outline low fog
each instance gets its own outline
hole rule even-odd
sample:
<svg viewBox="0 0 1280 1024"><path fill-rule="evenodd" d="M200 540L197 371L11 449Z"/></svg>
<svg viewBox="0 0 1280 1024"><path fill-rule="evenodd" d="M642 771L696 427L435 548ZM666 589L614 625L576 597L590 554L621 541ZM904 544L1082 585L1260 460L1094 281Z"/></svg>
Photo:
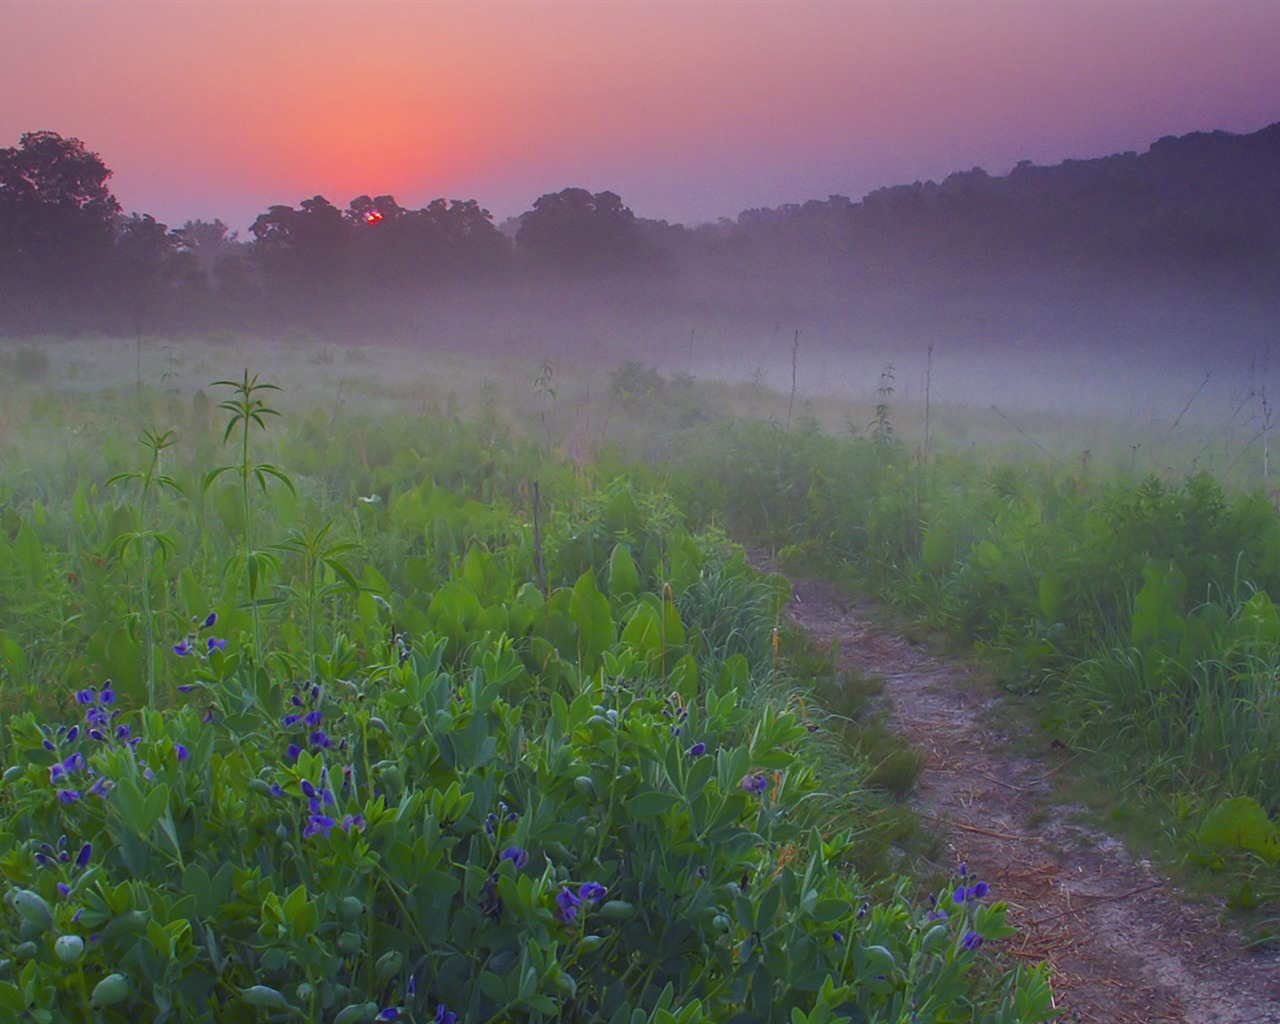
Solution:
<svg viewBox="0 0 1280 1024"><path fill-rule="evenodd" d="M285 343L293 352L386 349L405 359L455 356L516 369L546 361L577 374L606 374L628 360L676 376L796 393L820 419L833 402L875 402L878 388L891 385L893 404L916 420L925 406L979 409L995 430L1035 439L1038 414L1171 426L1198 421L1231 430L1259 414L1280 370L1272 358L1280 312L1280 124L1246 137L1217 132L1160 140L1146 152L1039 168L1026 162L1003 178L976 169L931 182L882 189L856 201L838 195L691 227L646 219L613 193L570 188L536 199L530 211L499 227L477 201L441 200L407 211L390 196L357 196L342 210L321 196L267 210L242 234L219 222L168 227L141 213L124 216L107 187L107 165L77 140L36 132L1 154L0 222L0 337L56 347L61 339L94 337L126 359L171 340L225 354L227 339ZM74 165L75 180L52 171Z"/></svg>

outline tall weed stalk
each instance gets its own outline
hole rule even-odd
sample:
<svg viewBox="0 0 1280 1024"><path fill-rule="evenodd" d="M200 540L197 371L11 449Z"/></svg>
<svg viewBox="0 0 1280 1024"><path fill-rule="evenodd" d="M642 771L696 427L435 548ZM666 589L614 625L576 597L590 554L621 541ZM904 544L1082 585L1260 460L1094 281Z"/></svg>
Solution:
<svg viewBox="0 0 1280 1024"><path fill-rule="evenodd" d="M255 426L265 433L267 427L267 417L282 415L266 403L262 393L281 390L276 385L260 381L256 373L251 378L246 368L241 381L219 380L213 386L230 388L234 395L216 407L229 414L222 441L228 443L234 434L238 435L239 462L216 467L204 478L205 491L223 474L233 471L239 479L243 511L243 561L246 579L248 602L252 610L255 665L262 666L260 594L266 573L279 571L279 561L271 551L254 549L250 480L255 480L262 492L266 492L268 480L274 479L285 485L291 493L297 494L292 480L271 463L253 462L250 452L250 436Z"/></svg>

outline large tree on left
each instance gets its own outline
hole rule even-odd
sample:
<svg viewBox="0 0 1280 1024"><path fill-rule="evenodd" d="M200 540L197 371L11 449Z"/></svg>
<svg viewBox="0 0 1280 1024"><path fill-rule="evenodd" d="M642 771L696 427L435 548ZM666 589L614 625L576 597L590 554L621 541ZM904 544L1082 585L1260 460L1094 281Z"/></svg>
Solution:
<svg viewBox="0 0 1280 1024"><path fill-rule="evenodd" d="M18 146L0 149L0 276L8 283L56 284L69 282L109 260L113 245L115 220L121 207L105 183L112 173L97 154L87 149L82 141L45 130L22 135Z"/></svg>

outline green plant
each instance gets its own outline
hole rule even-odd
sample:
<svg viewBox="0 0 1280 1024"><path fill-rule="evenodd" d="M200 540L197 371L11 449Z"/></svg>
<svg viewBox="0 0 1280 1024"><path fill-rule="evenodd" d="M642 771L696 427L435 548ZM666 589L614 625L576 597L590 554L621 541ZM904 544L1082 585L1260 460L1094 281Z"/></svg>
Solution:
<svg viewBox="0 0 1280 1024"><path fill-rule="evenodd" d="M333 524L329 522L316 529L295 528L287 539L276 547L279 551L296 555L302 560L302 581L300 586L289 585L284 589L303 606L305 614L307 643L306 677L310 679L318 679L316 625L317 606L323 600L342 593L357 594L363 589L348 567L337 557L357 548L352 542L330 542L328 538ZM326 570L332 578L325 579Z"/></svg>
<svg viewBox="0 0 1280 1024"><path fill-rule="evenodd" d="M279 571L279 562L269 550L254 548L253 519L250 496L250 478L256 480L262 493L266 492L268 479L278 480L292 492L296 492L292 480L272 464L252 461L250 453L251 430L254 426L265 432L268 417L281 415L278 411L268 406L262 396L263 392L279 391L278 386L261 381L256 373L251 379L247 368L241 381L227 380L215 381L213 386L233 389L233 397L220 403L217 408L229 414L222 440L225 445L235 433L239 433L239 462L216 467L205 476L204 487L206 491L223 473L234 472L239 479L243 513L243 562L248 600L252 611L255 664L262 665L262 633L259 609L261 602L260 594L266 574Z"/></svg>
<svg viewBox="0 0 1280 1024"><path fill-rule="evenodd" d="M107 484L130 480L138 482L138 529L118 536L112 544L111 553L124 557L130 550L137 550L140 566L139 593L142 605L141 623L144 640L148 705L153 711L156 706L156 688L154 622L152 607L149 550L153 547L157 558L162 565L177 546L171 536L158 530L148 528L148 502L153 490L167 489L180 494L183 490L174 479L160 471L162 453L174 444L173 431L160 433L147 428L141 442L148 450L149 458L145 469L117 474L108 479Z"/></svg>

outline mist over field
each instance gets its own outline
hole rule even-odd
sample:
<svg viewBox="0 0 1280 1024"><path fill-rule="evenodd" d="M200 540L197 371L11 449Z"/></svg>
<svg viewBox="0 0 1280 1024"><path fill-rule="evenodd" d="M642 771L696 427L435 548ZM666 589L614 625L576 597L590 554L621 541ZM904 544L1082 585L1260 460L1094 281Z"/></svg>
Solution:
<svg viewBox="0 0 1280 1024"><path fill-rule="evenodd" d="M0 154L0 333L56 348L60 338L95 336L135 341L184 345L235 338L284 341L298 349L386 347L410 362L428 353L516 367L551 361L563 372L603 375L630 361L675 375L790 393L792 386L823 421L865 427L839 403L870 404L886 384L912 432L926 405L969 409L973 415L949 439L963 444L1015 435L1040 444L1053 423L1023 423L1029 413L1163 428L1198 422L1247 433L1280 369L1271 360L1280 304L1280 124L1249 135L1210 132L1160 140L1146 151L1040 167L1025 161L1001 178L975 168L932 182L882 188L856 201L840 195L691 226L647 219L616 194L571 187L537 198L529 211L499 226L477 200L438 200L413 211L389 196L356 196L343 210L322 196L269 208L243 233L217 221L167 226L142 213L125 216L110 189L108 163L80 140L33 132Z"/></svg>

